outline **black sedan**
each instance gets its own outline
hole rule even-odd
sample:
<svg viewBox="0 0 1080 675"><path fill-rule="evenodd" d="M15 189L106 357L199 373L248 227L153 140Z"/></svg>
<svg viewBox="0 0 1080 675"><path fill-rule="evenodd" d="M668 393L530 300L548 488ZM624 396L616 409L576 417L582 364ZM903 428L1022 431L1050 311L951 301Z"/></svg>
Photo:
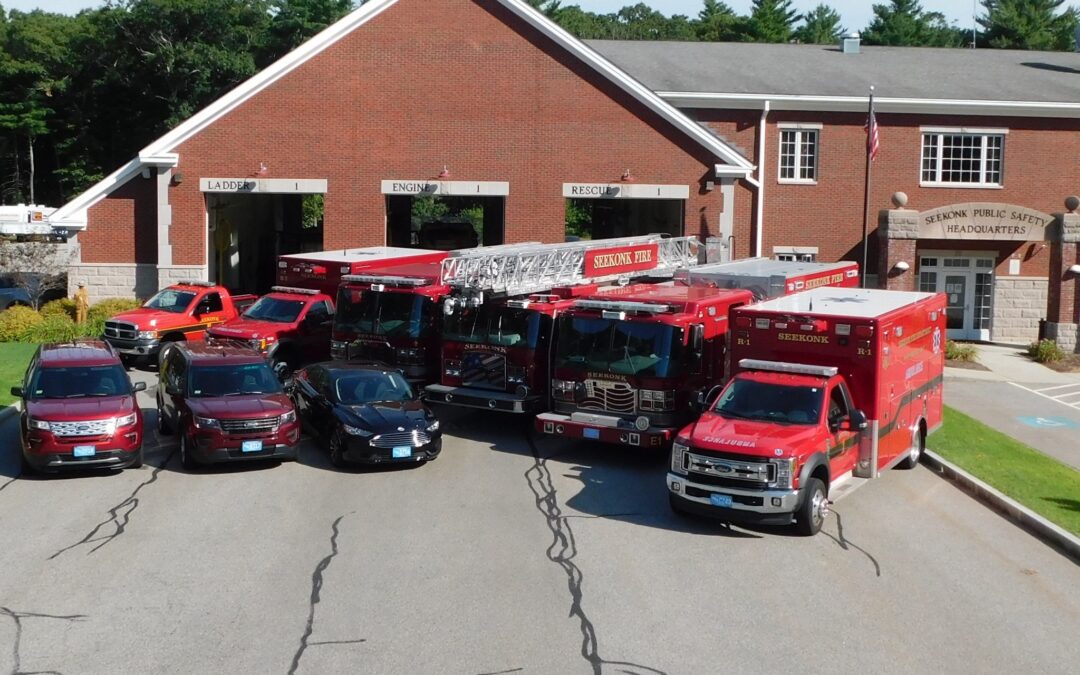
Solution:
<svg viewBox="0 0 1080 675"><path fill-rule="evenodd" d="M314 364L295 372L292 393L303 427L320 436L328 447L332 464L338 468L353 463L397 463L422 462L436 458L441 450L441 434L438 420L430 409L421 401L400 371L379 362L334 362Z"/></svg>

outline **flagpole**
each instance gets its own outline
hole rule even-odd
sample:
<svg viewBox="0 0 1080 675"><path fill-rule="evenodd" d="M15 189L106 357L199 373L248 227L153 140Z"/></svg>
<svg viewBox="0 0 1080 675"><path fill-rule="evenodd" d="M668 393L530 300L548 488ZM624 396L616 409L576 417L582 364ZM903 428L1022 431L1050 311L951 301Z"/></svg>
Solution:
<svg viewBox="0 0 1080 675"><path fill-rule="evenodd" d="M865 168L863 222L862 235L862 245L861 288L866 288L866 278L868 267L868 233L871 183L871 163L870 134L874 131L870 126L874 123L873 116L873 106L874 86L870 85L870 91L867 124L867 141L865 149ZM878 276L882 274L881 269Z"/></svg>

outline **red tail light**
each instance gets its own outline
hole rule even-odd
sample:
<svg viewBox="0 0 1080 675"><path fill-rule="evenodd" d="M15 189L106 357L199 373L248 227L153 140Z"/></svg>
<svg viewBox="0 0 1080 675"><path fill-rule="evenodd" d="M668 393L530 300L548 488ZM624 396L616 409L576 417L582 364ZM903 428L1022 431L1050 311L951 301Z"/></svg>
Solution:
<svg viewBox="0 0 1080 675"><path fill-rule="evenodd" d="M735 319L735 324L737 328L751 328L751 318L744 316L740 316Z"/></svg>
<svg viewBox="0 0 1080 675"><path fill-rule="evenodd" d="M863 325L855 327L855 334L860 337L870 338L873 334L873 326Z"/></svg>

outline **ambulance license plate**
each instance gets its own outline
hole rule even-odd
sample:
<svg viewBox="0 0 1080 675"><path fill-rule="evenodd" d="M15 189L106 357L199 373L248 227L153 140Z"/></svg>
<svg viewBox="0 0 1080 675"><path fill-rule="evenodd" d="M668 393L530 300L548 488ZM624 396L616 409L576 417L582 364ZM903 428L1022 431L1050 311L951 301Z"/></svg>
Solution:
<svg viewBox="0 0 1080 675"><path fill-rule="evenodd" d="M600 430L593 428L583 428L583 437L588 439L599 440L600 438Z"/></svg>
<svg viewBox="0 0 1080 675"><path fill-rule="evenodd" d="M96 455L96 447L91 445L92 446L75 446L73 450L73 456L77 458L92 457Z"/></svg>
<svg viewBox="0 0 1080 675"><path fill-rule="evenodd" d="M732 498L730 495L718 494L710 494L710 502L712 506L730 508L732 505Z"/></svg>
<svg viewBox="0 0 1080 675"><path fill-rule="evenodd" d="M243 453L258 452L263 450L263 442L260 440L252 440L250 441L242 441L241 450Z"/></svg>
<svg viewBox="0 0 1080 675"><path fill-rule="evenodd" d="M412 453L412 448L407 446L403 447L394 447L392 450L392 457L396 459L399 458L406 458L411 457Z"/></svg>

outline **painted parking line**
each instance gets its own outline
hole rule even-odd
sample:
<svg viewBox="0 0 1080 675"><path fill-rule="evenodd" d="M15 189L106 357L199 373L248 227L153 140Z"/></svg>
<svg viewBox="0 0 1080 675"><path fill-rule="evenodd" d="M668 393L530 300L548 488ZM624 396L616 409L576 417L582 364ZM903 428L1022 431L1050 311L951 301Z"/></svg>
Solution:
<svg viewBox="0 0 1080 675"><path fill-rule="evenodd" d="M1066 400L1080 392L1068 392L1055 395L1044 393L1045 391L1049 391L1049 389L1036 390L1010 381L1008 384L1047 399L1076 410L1080 410L1080 399L1070 400ZM1079 385L1065 385L1063 386L1074 387Z"/></svg>
<svg viewBox="0 0 1080 675"><path fill-rule="evenodd" d="M1047 392L1061 389L1070 388L1080 387L1080 383L1075 383L1071 384L1059 385L1056 386L1048 387L1036 390L1034 391L1043 392Z"/></svg>

